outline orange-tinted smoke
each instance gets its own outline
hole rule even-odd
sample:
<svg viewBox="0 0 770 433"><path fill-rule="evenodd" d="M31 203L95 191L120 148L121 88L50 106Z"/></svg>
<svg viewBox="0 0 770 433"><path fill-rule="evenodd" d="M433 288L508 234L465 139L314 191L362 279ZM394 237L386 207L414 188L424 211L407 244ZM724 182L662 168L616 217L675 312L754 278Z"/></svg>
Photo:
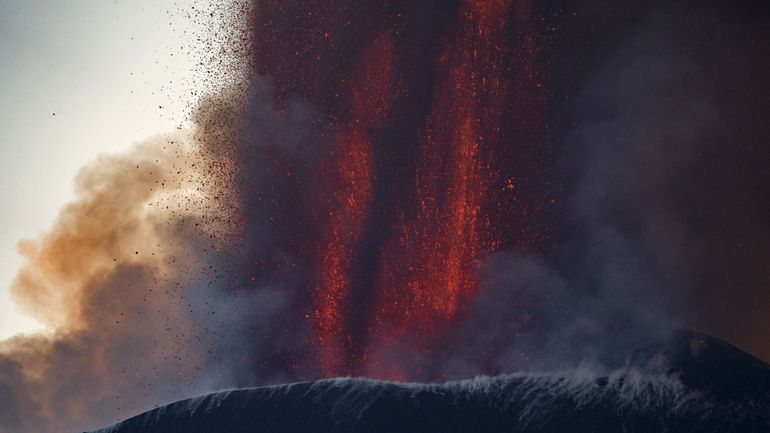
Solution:
<svg viewBox="0 0 770 433"><path fill-rule="evenodd" d="M76 180L76 199L61 210L52 228L38 239L19 244L25 259L10 290L16 302L48 326L48 332L21 336L0 342L0 383L7 391L1 399L5 409L17 415L13 420L0 416L0 432L84 431L139 412L166 401L205 389L195 382L206 374L206 331L189 313L190 299L196 296L190 288L205 270L191 245L200 239L216 239L215 217L228 216L209 197L220 192L208 186L208 174L195 168L205 165L204 153L194 149L192 136L179 132L173 136L149 140L125 155L102 157L81 170Z"/></svg>

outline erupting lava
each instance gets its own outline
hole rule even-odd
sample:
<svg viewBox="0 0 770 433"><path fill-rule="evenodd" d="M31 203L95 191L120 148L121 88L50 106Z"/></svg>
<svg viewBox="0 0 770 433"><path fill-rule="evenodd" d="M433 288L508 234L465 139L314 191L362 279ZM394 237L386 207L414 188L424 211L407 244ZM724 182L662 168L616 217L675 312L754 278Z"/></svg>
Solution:
<svg viewBox="0 0 770 433"><path fill-rule="evenodd" d="M303 241L317 272L312 291L311 315L322 370L326 375L365 374L394 378L401 373L381 355L396 347L429 354L478 289L476 274L482 256L504 247L539 249L544 239L541 217L547 202L546 195L526 187L542 176L542 138L544 122L542 35L534 8L528 0L464 0L451 7L441 2L383 2L324 4L316 0L289 6L278 0L261 2L256 24L256 70L275 79L278 100L297 96L318 105L337 131L337 144L322 163L321 181L328 191L311 223L320 230L317 236Z"/></svg>
<svg viewBox="0 0 770 433"><path fill-rule="evenodd" d="M494 232L489 219L482 216L482 208L489 189L495 178L489 153L484 154L482 149L498 144L502 109L508 92L502 76L504 51L502 43L510 1L469 1L462 6L455 36L443 48L438 60L439 80L425 130L417 140L420 150L415 186L417 193L417 215L409 221L402 222L397 244L383 255L384 262L393 261L387 268L404 268L396 273L390 272L382 285L388 289L383 295L381 312L402 331L418 326L431 326L433 315L446 320L454 317L463 299L472 295L475 287L474 275L479 253L498 249L500 236Z"/></svg>
<svg viewBox="0 0 770 433"><path fill-rule="evenodd" d="M320 281L316 291L318 338L322 345L322 367L326 373L333 374L347 344L343 335L337 331L345 328L343 312L353 307L350 303L351 276L356 250L372 196L372 146L370 136L385 122L394 93L394 48L390 36L386 33L374 41L363 60L361 76L352 82L352 106L351 119L344 131L336 153L333 157L334 172L330 174L328 181L333 185L333 194L326 235L322 240L319 254L322 258Z"/></svg>

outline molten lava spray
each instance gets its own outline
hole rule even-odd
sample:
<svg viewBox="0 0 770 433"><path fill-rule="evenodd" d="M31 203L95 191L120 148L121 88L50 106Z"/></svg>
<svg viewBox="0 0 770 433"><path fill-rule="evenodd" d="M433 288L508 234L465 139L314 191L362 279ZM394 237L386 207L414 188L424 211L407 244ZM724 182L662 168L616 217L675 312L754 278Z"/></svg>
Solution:
<svg viewBox="0 0 770 433"><path fill-rule="evenodd" d="M477 288L476 272L483 256L505 246L536 251L544 246L545 231L542 215L548 196L527 187L542 177L542 141L545 114L543 38L535 7L527 0L464 0L449 8L435 4L414 5L408 2L383 2L365 5L341 4L326 8L314 1L288 7L285 2L265 1L256 17L257 72L271 76L277 83L277 100L299 96L319 105L336 130L336 146L322 162L321 181L330 192L312 221L320 232L302 241L317 271L309 316L313 321L322 371L327 375L362 374L403 378L399 368L384 355L398 348L414 351L414 356L428 358L450 323L460 317Z"/></svg>
<svg viewBox="0 0 770 433"><path fill-rule="evenodd" d="M320 280L316 291L318 340L321 344L323 372L334 374L339 361L345 354L346 341L338 330L345 328L344 312L350 309L351 274L353 269L356 246L360 240L372 197L372 154L371 131L381 126L387 115L393 96L393 63L394 57L392 41L387 33L373 42L362 62L358 76L353 81L351 119L341 136L332 162L333 168L327 179L333 187L332 204L328 217L327 234L321 242L319 254L322 258Z"/></svg>

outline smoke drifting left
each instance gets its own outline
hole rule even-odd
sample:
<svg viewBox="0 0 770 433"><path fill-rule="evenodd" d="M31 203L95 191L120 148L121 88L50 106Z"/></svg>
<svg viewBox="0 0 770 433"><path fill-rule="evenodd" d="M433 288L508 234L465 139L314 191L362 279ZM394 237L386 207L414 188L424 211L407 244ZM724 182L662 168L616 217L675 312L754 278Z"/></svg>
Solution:
<svg viewBox="0 0 770 433"><path fill-rule="evenodd" d="M191 316L192 310L203 307L189 289L199 282L198 244L210 237L216 242L214 224L201 206L202 182L191 169L200 155L187 147L193 143L190 137L182 135L149 141L124 156L102 158L82 170L76 181L77 200L63 209L51 230L39 240L21 243L20 250L27 259L11 289L16 300L53 330L50 334L18 337L2 344L3 409L0 424L1 431L58 431L105 421L104 414L138 409L162 395L173 396L181 389L195 392L186 377L198 374L206 368L203 348L214 345L215 339L200 340L207 323Z"/></svg>
<svg viewBox="0 0 770 433"><path fill-rule="evenodd" d="M82 169L75 182L77 199L62 210L51 230L38 240L21 242L20 249L26 259L11 289L16 301L50 327L46 334L16 337L0 344L0 432L71 431L95 427L181 397L217 389L322 376L312 343L308 283L314 274L301 260L296 237L307 237L313 228L285 224L287 216L309 220L319 199L330 193L317 183L319 156L328 151L335 133L309 103L291 100L275 103L275 87L268 78L257 77L203 99L192 116L193 129L151 139L124 155L102 157Z"/></svg>
<svg viewBox="0 0 770 433"><path fill-rule="evenodd" d="M36 241L25 241L19 246L26 259L11 289L15 300L50 327L50 333L12 338L0 345L0 432L69 431L102 425L118 414L131 414L185 395L191 395L217 388L253 383L253 349L271 334L256 334L285 303L276 289L231 286L224 291L222 271L238 265L227 260L233 253L233 239L242 233L234 188L222 188L235 176L228 141L234 138L238 116L242 115L243 93L224 92L215 100L204 100L195 117L198 126L194 132L158 137L140 145L126 155L103 157L83 168L76 180L77 200L63 209L49 232ZM296 126L299 115L289 108L286 114ZM272 108L264 114L272 118Z"/></svg>

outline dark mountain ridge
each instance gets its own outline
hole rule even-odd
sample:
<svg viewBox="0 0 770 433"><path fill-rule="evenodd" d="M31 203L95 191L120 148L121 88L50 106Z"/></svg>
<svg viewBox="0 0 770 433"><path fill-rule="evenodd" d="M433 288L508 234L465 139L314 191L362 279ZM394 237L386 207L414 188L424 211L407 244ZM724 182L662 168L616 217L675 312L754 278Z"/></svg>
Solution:
<svg viewBox="0 0 770 433"><path fill-rule="evenodd" d="M770 366L726 343L703 334L678 330L664 340L639 343L625 359L624 365L609 369L585 364L574 368L542 373L519 373L436 384L394 383L374 380L345 378L227 391L176 402L97 431L101 433L193 433L322 432L326 433L361 432L373 433L446 432L570 432L574 433L665 432L677 433L714 432L770 432Z"/></svg>

